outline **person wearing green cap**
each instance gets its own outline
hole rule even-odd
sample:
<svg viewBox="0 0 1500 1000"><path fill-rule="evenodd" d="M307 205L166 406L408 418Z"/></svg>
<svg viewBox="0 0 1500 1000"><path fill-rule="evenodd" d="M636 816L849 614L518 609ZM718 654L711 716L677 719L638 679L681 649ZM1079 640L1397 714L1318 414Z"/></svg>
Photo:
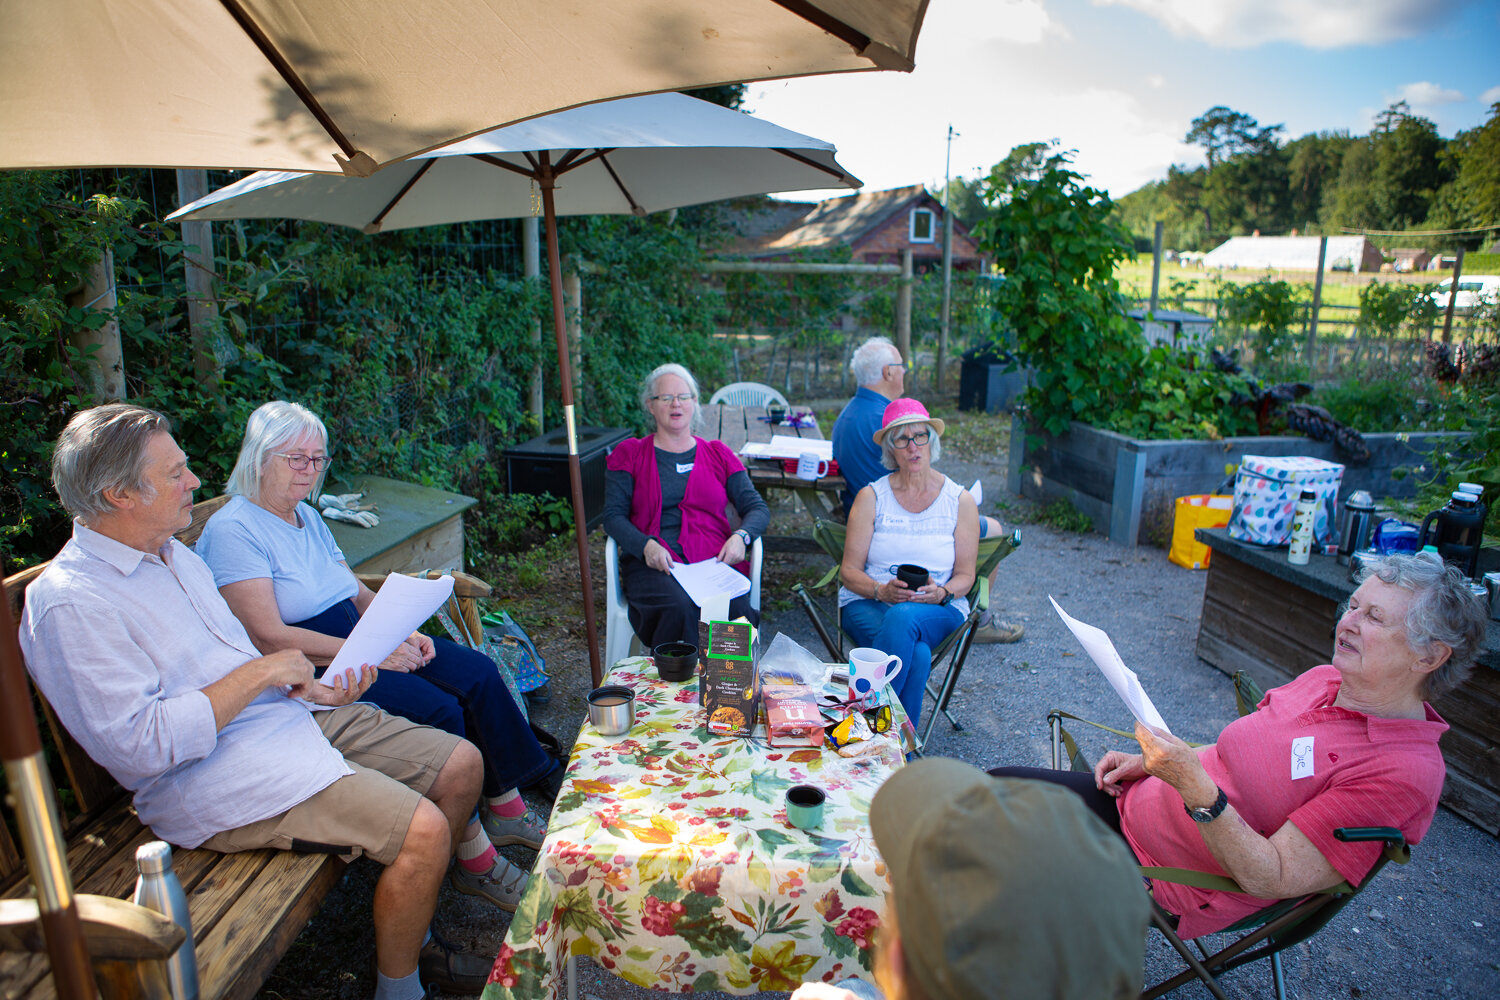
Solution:
<svg viewBox="0 0 1500 1000"><path fill-rule="evenodd" d="M927 757L898 770L877 792L870 811L873 836L887 865L892 889L878 935L873 975L886 1000L1124 1000L1140 994L1150 905L1128 846L1064 787L1034 781L993 777L961 761ZM859 981L846 984L806 984L792 995L793 1000L866 1000L872 993Z"/></svg>

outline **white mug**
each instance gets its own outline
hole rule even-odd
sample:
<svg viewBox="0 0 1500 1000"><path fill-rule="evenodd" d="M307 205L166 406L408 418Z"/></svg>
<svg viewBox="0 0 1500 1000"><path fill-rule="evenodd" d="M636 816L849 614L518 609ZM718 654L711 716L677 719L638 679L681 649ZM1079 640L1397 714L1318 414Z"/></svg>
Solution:
<svg viewBox="0 0 1500 1000"><path fill-rule="evenodd" d="M899 674L903 666L900 657L869 647L857 647L850 650L848 664L849 670L848 689L850 701L864 701ZM887 672L887 668L894 662L895 669Z"/></svg>
<svg viewBox="0 0 1500 1000"><path fill-rule="evenodd" d="M800 455L797 464L796 474L798 478L811 481L824 477L828 474L828 462L820 459L815 453L807 452Z"/></svg>

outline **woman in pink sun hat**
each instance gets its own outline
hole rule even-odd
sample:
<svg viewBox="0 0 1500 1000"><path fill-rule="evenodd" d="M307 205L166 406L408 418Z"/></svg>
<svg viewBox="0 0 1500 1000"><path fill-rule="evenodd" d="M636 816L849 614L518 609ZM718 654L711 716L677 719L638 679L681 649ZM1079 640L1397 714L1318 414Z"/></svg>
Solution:
<svg viewBox="0 0 1500 1000"><path fill-rule="evenodd" d="M963 487L931 467L941 453L940 438L946 427L943 420L931 417L921 401L899 397L885 408L881 429L872 436L890 473L860 490L851 508L842 563L839 601L845 629L859 643L900 657L903 668L891 683L913 723L919 724L923 693L931 667L931 649L962 623L970 610L965 596L974 583L980 527L976 502ZM923 566L929 573L929 582L913 589L895 576L901 564Z"/></svg>

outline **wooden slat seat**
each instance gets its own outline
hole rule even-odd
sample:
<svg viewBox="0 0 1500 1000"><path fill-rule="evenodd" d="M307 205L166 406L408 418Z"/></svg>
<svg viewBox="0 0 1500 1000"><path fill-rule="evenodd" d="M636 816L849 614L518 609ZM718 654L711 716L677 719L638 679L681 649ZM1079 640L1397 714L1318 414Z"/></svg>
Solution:
<svg viewBox="0 0 1500 1000"><path fill-rule="evenodd" d="M333 856L264 850L228 855L201 850L174 850L174 867L189 899L202 997L206 1000L252 998L341 876L345 863ZM136 881L135 850L156 837L138 820L129 795L77 745L33 687L39 730L51 736L50 769L60 791L69 867L76 892L129 899ZM56 996L45 954L0 950L0 1000ZM31 892L27 871L8 824L0 822L0 898L21 898ZM490 595L489 585L467 574L455 573L455 595L464 624L480 629L474 599ZM18 622L26 588L46 566L42 563L5 579L6 598ZM194 505L193 522L176 536L191 546L207 520L228 498L218 497ZM368 585L378 587L382 576L366 579Z"/></svg>

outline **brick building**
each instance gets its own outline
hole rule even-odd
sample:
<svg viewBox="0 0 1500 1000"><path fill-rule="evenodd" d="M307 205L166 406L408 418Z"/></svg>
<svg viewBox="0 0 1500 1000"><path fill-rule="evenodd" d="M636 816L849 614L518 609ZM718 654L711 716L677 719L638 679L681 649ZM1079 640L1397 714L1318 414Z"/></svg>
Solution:
<svg viewBox="0 0 1500 1000"><path fill-rule="evenodd" d="M921 273L941 266L944 208L921 184L886 191L866 192L803 206L801 214L788 207L779 211L779 231L751 234L742 226L743 237L731 250L760 260L772 260L796 253L848 247L854 261L864 263L899 263L900 250L912 250L914 271ZM985 262L966 226L955 217L952 252L954 270L981 271Z"/></svg>

